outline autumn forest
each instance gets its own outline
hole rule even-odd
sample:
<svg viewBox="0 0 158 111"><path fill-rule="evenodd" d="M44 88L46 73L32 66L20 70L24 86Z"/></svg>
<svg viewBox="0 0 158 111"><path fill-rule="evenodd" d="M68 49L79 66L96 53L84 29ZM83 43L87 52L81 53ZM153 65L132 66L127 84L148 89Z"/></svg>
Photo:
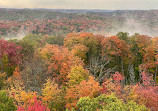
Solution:
<svg viewBox="0 0 158 111"><path fill-rule="evenodd" d="M158 11L125 11L77 10L47 10L41 9L37 10L21 9L6 9L0 8L0 111L158 111L158 30Z"/></svg>

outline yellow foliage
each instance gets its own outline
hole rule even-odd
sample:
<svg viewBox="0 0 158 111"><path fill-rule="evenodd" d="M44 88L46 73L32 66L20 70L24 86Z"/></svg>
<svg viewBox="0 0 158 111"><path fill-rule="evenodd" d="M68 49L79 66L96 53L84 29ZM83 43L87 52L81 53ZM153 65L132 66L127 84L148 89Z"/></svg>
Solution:
<svg viewBox="0 0 158 111"><path fill-rule="evenodd" d="M27 93L24 89L24 87L21 87L21 86L17 84L15 87L11 86L11 88L9 92L9 95L14 98L15 102L17 106L25 106L23 107L27 106L31 101L33 103L34 102L34 98L38 97L37 92L33 92L29 91Z"/></svg>
<svg viewBox="0 0 158 111"><path fill-rule="evenodd" d="M54 81L52 81L49 79L48 79L46 84L44 84L44 89L42 89L42 97L43 95L42 99L44 103L45 102L47 104L51 103L51 101L55 99L59 94L61 91L58 87L58 83L57 85Z"/></svg>
<svg viewBox="0 0 158 111"><path fill-rule="evenodd" d="M80 65L78 66L73 66L71 69L70 73L68 75L69 80L68 85L70 86L78 84L82 81L88 79L89 73L89 71L83 68L84 67Z"/></svg>

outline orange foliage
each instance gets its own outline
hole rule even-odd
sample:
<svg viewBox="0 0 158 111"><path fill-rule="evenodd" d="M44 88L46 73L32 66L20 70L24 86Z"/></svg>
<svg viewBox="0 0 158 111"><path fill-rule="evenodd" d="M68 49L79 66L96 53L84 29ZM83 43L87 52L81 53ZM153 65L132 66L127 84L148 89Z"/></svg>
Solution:
<svg viewBox="0 0 158 111"><path fill-rule="evenodd" d="M79 57L84 60L85 58L86 60L86 53L88 52L88 48L86 46L79 44L78 44L74 45L74 47L72 48L72 52L74 55Z"/></svg>
<svg viewBox="0 0 158 111"><path fill-rule="evenodd" d="M67 93L65 97L67 102L66 106L65 107L69 109L73 108L74 106L76 109L76 103L78 102L79 98L87 96L92 97L98 96L97 95L101 89L101 86L99 86L99 83L94 80L94 77L90 76L88 81L85 80L83 81L78 85L71 86L67 91Z"/></svg>
<svg viewBox="0 0 158 111"><path fill-rule="evenodd" d="M155 38L152 38L148 36L143 35L139 35L134 38L135 42L137 45L139 50L138 50L141 55L142 55L143 59L142 61L144 62L139 66L145 70L146 69L156 67L157 56L157 52L158 44L157 46L158 40L155 36Z"/></svg>
<svg viewBox="0 0 158 111"><path fill-rule="evenodd" d="M41 53L44 58L46 58L48 65L48 72L52 74L55 79L57 83L62 84L66 84L64 83L68 81L67 76L72 66L77 65L83 65L83 63L80 58L77 57L73 55L73 53L68 51L68 49L64 47L60 47L57 45L49 45L47 44L42 50L41 48Z"/></svg>
<svg viewBox="0 0 158 111"><path fill-rule="evenodd" d="M8 80L10 83L11 87L9 91L9 95L14 98L15 103L17 106L21 106L26 107L30 102L32 103L34 102L34 98L37 98L38 97L37 92L34 92L30 91L26 92L25 89L24 85L22 81L20 73L21 73L19 67L17 67L17 69L16 67L12 77L11 76Z"/></svg>
<svg viewBox="0 0 158 111"><path fill-rule="evenodd" d="M20 68L18 67L16 67L14 72L13 75L14 76L20 77L21 75L20 76L21 71L20 73Z"/></svg>
<svg viewBox="0 0 158 111"><path fill-rule="evenodd" d="M118 72L114 72L116 73L109 79L105 79L105 82L101 85L103 86L102 90L101 90L103 94L108 94L115 93L117 97L127 102L132 100L140 104L144 104L144 102L145 100L136 93L137 87L137 85L133 86L132 85L128 85L124 87L122 83L121 85L121 81L125 78Z"/></svg>
<svg viewBox="0 0 158 111"><path fill-rule="evenodd" d="M85 46L87 49L88 47L87 52L88 57L93 55L97 55L99 51L100 46L99 45L101 38L101 37L93 35L92 33L85 33L81 32L83 33L77 33L79 34L73 33L69 33L66 37L64 41L64 46L65 46L70 50L72 50L76 44L80 44L84 46L81 47Z"/></svg>
<svg viewBox="0 0 158 111"><path fill-rule="evenodd" d="M128 48L130 47L125 43L126 42L120 39L116 36L111 36L113 37L108 37L103 40L102 43L103 49L103 53L111 55L120 56L126 56L128 54L129 50Z"/></svg>

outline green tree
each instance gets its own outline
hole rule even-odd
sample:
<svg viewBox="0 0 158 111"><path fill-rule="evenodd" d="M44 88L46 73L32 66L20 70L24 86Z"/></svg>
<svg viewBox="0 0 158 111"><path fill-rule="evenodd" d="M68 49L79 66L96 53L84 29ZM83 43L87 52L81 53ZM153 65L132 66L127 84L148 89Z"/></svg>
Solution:
<svg viewBox="0 0 158 111"><path fill-rule="evenodd" d="M16 109L16 108L13 102L13 98L10 98L4 90L1 90L0 93L0 111L15 111Z"/></svg>
<svg viewBox="0 0 158 111"><path fill-rule="evenodd" d="M132 101L130 101L126 103L117 98L114 94L109 95L105 95L103 94L95 98L85 97L80 98L77 104L78 108L82 111L97 111L95 110L102 111L145 111L147 110L145 106L143 105L139 105Z"/></svg>

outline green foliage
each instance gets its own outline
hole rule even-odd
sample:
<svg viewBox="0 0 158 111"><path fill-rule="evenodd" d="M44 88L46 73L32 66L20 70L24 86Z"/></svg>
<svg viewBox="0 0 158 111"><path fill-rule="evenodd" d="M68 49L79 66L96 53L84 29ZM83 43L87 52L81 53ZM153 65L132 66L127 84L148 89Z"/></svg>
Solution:
<svg viewBox="0 0 158 111"><path fill-rule="evenodd" d="M76 111L73 107L71 110L67 109L65 110L68 111Z"/></svg>
<svg viewBox="0 0 158 111"><path fill-rule="evenodd" d="M6 71L7 76L11 76L12 75L14 71L16 66L10 64L10 60L7 55L5 55L1 58L2 64L2 66L0 66L4 69L2 69L5 73Z"/></svg>
<svg viewBox="0 0 158 111"><path fill-rule="evenodd" d="M98 100L94 98L95 99L91 99L90 97L82 97L84 98L80 98L80 99L77 104L77 105L81 111L97 111L95 110L101 106L98 104Z"/></svg>
<svg viewBox="0 0 158 111"><path fill-rule="evenodd" d="M28 40L21 40L16 43L22 47L22 51L20 52L22 53L24 57L33 55L33 54L35 50L34 48L34 44Z"/></svg>
<svg viewBox="0 0 158 111"><path fill-rule="evenodd" d="M16 109L15 104L14 106L13 100L14 99L10 98L9 97L6 93L5 91L1 90L0 93L0 111L15 111Z"/></svg>
<svg viewBox="0 0 158 111"><path fill-rule="evenodd" d="M127 103L126 108L127 110L134 111L146 111L147 109L144 105L140 105L136 104L136 102L131 101Z"/></svg>
<svg viewBox="0 0 158 111"><path fill-rule="evenodd" d="M47 36L44 38L44 42L50 44L59 44L57 45L62 46L64 43L64 37L62 36Z"/></svg>
<svg viewBox="0 0 158 111"><path fill-rule="evenodd" d="M145 111L147 110L145 106L143 105L139 105L132 101L131 101L127 103L125 103L119 99L113 94L109 95L103 95L105 94L101 95L96 98L84 97L80 98L80 99L77 104L78 108L82 111L97 111L95 110L104 111Z"/></svg>
<svg viewBox="0 0 158 111"><path fill-rule="evenodd" d="M64 93L61 92L58 97L55 98L57 99L52 100L50 105L47 107L50 108L52 110L58 110L56 111L60 110L58 111L64 111L65 108L62 106L66 106L65 105Z"/></svg>
<svg viewBox="0 0 158 111"><path fill-rule="evenodd" d="M0 90L3 89L6 84L6 74L4 73L2 74L0 74Z"/></svg>
<svg viewBox="0 0 158 111"><path fill-rule="evenodd" d="M41 34L29 34L25 36L22 40L22 41L26 41L25 42L30 44L31 45L35 47L39 47L41 43L41 41L43 37Z"/></svg>
<svg viewBox="0 0 158 111"><path fill-rule="evenodd" d="M118 36L118 38L127 42L129 38L128 39L129 33L125 32L119 32L119 34L118 32L116 36Z"/></svg>

